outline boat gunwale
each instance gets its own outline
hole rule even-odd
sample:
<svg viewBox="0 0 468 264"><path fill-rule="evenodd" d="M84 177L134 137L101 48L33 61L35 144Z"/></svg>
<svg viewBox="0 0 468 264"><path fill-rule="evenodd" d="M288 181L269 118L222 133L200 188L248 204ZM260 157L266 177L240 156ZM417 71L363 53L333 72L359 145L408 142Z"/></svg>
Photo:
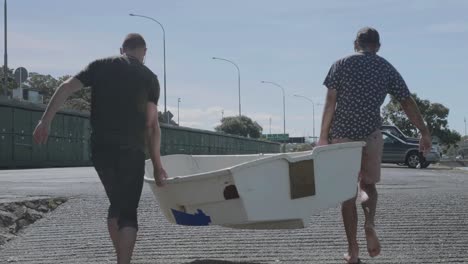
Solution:
<svg viewBox="0 0 468 264"><path fill-rule="evenodd" d="M297 162L309 159L315 159L315 157L321 153L340 149L344 149L362 147L366 146L365 142L359 141L354 142L341 143L315 147L312 151L298 152L281 153L269 155L252 161L248 161L237 164L233 166L217 170L186 175L168 178L165 182L168 185L190 181L200 181L212 177L221 177L233 174L237 171L256 166L275 160L283 159L291 163ZM146 183L154 184L157 188L154 178L150 178L145 175L144 179ZM191 157L209 157L213 155L194 155ZM250 154L248 155L222 155L225 156L255 156ZM152 160L149 159L145 161L145 165ZM174 154L177 155L190 156L192 155L178 154ZM295 156L291 158L290 154L294 154ZM300 155L300 153L304 153L304 155ZM261 154L255 154L260 156Z"/></svg>

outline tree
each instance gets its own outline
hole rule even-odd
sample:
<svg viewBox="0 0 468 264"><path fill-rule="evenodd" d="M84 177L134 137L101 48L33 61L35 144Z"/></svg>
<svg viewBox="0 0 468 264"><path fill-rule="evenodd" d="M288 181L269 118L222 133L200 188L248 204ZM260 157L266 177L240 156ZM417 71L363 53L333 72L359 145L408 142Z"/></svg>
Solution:
<svg viewBox="0 0 468 264"><path fill-rule="evenodd" d="M449 108L439 103L433 103L428 100L424 100L418 97L416 93L412 95L418 106L425 122L432 136L437 136L443 144L450 145L454 145L459 141L461 136L458 132L449 129L448 122ZM396 99L392 98L390 102L383 108L384 123L392 124L398 127L403 132L409 136L417 137L418 133L416 127L409 121L400 104Z"/></svg>
<svg viewBox="0 0 468 264"><path fill-rule="evenodd" d="M23 86L26 88L37 90L42 96L43 94L44 102L46 105L50 100L55 91L59 86L62 83L71 77L70 75L61 76L57 79L50 75L44 75L37 73L31 73L28 79ZM85 88L71 95L69 99L65 103L65 107L71 109L82 111L90 111L91 93L90 88Z"/></svg>
<svg viewBox="0 0 468 264"><path fill-rule="evenodd" d="M90 87L86 87L72 94L69 99L65 102L65 107L80 111L90 111L91 109L91 91ZM58 80L59 85L73 76L68 75L64 75L66 76L59 77Z"/></svg>
<svg viewBox="0 0 468 264"><path fill-rule="evenodd" d="M438 133L442 143L443 144L450 146L457 146L460 141L461 137L460 133L454 130L451 130L447 128L447 129L442 130L438 131Z"/></svg>
<svg viewBox="0 0 468 264"><path fill-rule="evenodd" d="M18 85L14 78L13 69L9 69L8 67L7 88L7 94L10 95L11 95L11 90L12 90L18 87ZM3 66L1 67L0 68L0 95L4 95L4 66Z"/></svg>
<svg viewBox="0 0 468 264"><path fill-rule="evenodd" d="M245 137L258 138L261 136L263 129L257 122L246 116L237 116L233 117L224 117L221 121L221 125L215 127L215 131L219 132L223 132L229 134L237 135Z"/></svg>
<svg viewBox="0 0 468 264"><path fill-rule="evenodd" d="M59 80L56 79L50 75L44 75L37 73L33 72L29 74L29 78L25 82L23 87L26 88L33 89L39 92L44 98L44 103L48 103L53 94L54 94L55 90L60 84Z"/></svg>
<svg viewBox="0 0 468 264"><path fill-rule="evenodd" d="M179 126L173 119L174 115L169 111L165 112L158 111L158 119L159 123L168 124L175 126Z"/></svg>

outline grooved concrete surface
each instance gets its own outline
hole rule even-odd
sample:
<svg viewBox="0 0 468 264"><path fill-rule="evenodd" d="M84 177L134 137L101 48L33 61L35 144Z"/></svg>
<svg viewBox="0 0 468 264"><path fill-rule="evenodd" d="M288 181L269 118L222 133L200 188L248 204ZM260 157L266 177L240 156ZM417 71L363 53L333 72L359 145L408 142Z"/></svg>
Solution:
<svg viewBox="0 0 468 264"><path fill-rule="evenodd" d="M362 260L367 263L468 263L468 173L454 170L413 170L391 166L383 169L383 180L379 187L380 194L377 217L377 226L383 248L381 256L373 259L367 256L363 229L359 229ZM160 213L150 190L146 185L139 210L140 230L133 263L233 264L280 263L343 263L342 256L346 249L345 238L339 208L333 208L311 218L313 224L305 229L290 231L267 231L237 230L218 227L183 227L169 224ZM108 203L95 174L91 168L0 171L0 200L20 199L30 196L67 196L72 198L48 216L28 228L17 238L0 249L0 263L116 263L113 250L106 231L105 220ZM360 221L364 217L359 209Z"/></svg>

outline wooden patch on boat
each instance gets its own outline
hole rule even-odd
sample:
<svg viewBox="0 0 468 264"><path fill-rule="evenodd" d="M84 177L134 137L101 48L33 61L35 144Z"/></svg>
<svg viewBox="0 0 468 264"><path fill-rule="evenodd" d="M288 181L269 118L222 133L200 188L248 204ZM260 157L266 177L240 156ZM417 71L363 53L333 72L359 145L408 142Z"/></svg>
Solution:
<svg viewBox="0 0 468 264"><path fill-rule="evenodd" d="M316 194L315 186L314 167L314 160L305 160L298 162L289 164L289 168L290 186L291 199L295 199L307 197L312 196Z"/></svg>

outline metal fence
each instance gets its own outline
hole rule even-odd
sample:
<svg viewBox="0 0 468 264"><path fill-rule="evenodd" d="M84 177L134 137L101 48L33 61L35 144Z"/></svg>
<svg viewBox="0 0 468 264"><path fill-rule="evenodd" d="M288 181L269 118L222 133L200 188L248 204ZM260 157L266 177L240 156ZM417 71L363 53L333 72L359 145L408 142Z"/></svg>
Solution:
<svg viewBox="0 0 468 264"><path fill-rule="evenodd" d="M0 168L43 167L72 166L90 166L90 135L91 129L89 119L89 114L75 111L60 111L53 120L51 127L50 136L46 145L39 146L33 143L32 133L38 121L44 112L45 106L34 104L8 100L0 102ZM280 145L277 143L212 132L208 131L189 128L172 126L161 124L162 135L161 150L162 155L177 154L186 154L203 155L271 153L280 152Z"/></svg>

